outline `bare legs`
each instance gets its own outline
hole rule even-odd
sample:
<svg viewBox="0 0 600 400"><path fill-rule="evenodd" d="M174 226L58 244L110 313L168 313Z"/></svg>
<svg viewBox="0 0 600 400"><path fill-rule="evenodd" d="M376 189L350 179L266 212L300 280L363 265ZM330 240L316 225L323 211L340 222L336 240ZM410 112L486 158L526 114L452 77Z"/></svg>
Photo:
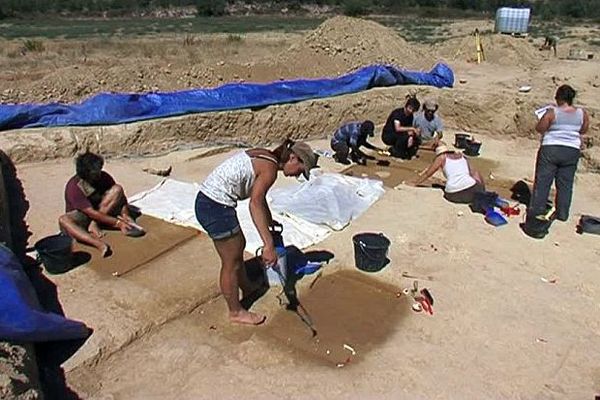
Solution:
<svg viewBox="0 0 600 400"><path fill-rule="evenodd" d="M112 253L110 247L104 242L86 230L82 226L78 221L78 214L83 214L79 211L75 210L59 217L59 225L67 234L79 242L92 246L98 249L103 257L109 257Z"/></svg>
<svg viewBox="0 0 600 400"><path fill-rule="evenodd" d="M238 323L256 325L263 323L267 317L246 310L241 306L239 298L239 291L240 287L246 295L250 288L249 282L244 267L243 253L246 242L243 234L240 232L233 236L225 239L214 241L216 249L221 259L220 284L221 291L227 303L230 321Z"/></svg>
<svg viewBox="0 0 600 400"><path fill-rule="evenodd" d="M112 252L108 244L101 240L102 233L97 223L94 221L89 222L89 218L80 211L76 210L63 215L59 219L59 225L63 230L77 241L97 248L101 253L104 258L110 256ZM115 185L106 192L99 206L98 211L108 215L113 215L120 214L124 219L129 220L131 219L128 212L127 203L123 189L120 185ZM115 213L117 209L121 213Z"/></svg>

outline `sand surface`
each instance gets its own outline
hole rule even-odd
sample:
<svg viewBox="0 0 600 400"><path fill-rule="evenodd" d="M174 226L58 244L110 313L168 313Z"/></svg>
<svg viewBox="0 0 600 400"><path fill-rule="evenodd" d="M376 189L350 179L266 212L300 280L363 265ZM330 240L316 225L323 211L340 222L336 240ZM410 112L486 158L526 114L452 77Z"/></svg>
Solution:
<svg viewBox="0 0 600 400"><path fill-rule="evenodd" d="M233 326L227 322L224 302L217 289L218 257L201 239L193 239L120 278L108 279L84 266L50 278L57 284L66 314L95 328L91 339L64 365L69 384L85 399L144 399L291 398L324 399L338 398L433 399L482 398L523 399L581 399L600 394L600 271L597 266L600 249L598 236L575 234L575 223L581 213L599 215L600 176L594 173L596 146L589 148L577 177L570 221L555 223L546 239L539 242L524 236L518 228L519 216L500 228L490 226L465 206L449 204L438 190L389 184L384 197L344 231L334 233L312 250L328 250L335 255L311 289L313 275L298 281L297 292L324 338L317 344L299 317L281 308L274 288L255 303L252 308L269 316L266 325L254 328ZM235 150L207 148L178 151L152 157L121 157L119 145L130 155L151 154L185 143L208 146L216 138L250 138L259 143L275 141L292 127L305 136L326 137L341 120L370 117L379 125L410 89L438 99L449 137L456 131L475 132L483 142L482 157L493 162L490 172L498 179L533 179L536 149L533 108L551 100L558 83L570 83L580 91L579 101L593 114L590 145L598 141L598 62L565 60L569 40L559 51L559 59L554 59L523 38L487 36L489 62L479 66L469 61L471 55L456 53L457 41L429 47L408 43L398 37L393 43L388 29L367 21L359 36L341 18L325 22L316 32L279 38L251 36L237 55L217 55L205 64L191 65L182 58L136 63L135 53L111 64L115 54L91 53L84 63L51 67L51 60L6 64L0 89L6 101L78 100L100 90L143 90L143 85L169 90L236 79L269 80L276 76L315 76L344 72L362 63L397 60L410 68L420 68L442 58L450 62L457 75L457 88L444 90L405 87L375 90L351 96L270 108L254 114L247 112L220 113L102 129L125 139L104 143L110 156L105 167L131 194L153 187L161 178L141 171L144 167L162 168L171 164L175 179L198 182ZM63 185L73 172L71 155L82 148L74 138L85 130L3 132L1 140L19 159L17 169L30 204L27 220L32 233L29 243L57 231L56 219L63 209ZM392 241L389 265L377 274L359 273L354 266L352 235L365 231L381 232ZM412 312L410 299L396 295L416 280L435 297L434 316ZM271 130L237 131L230 127L253 121ZM343 167L323 158L322 165L325 171L343 171ZM327 139L311 141L315 148L328 149ZM253 48L268 58L253 59L249 51ZM534 87L530 93L517 92L524 83ZM177 80L197 70L199 78ZM347 344L357 352L354 356L342 345ZM277 185L294 183L282 177ZM472 20L460 29L472 30Z"/></svg>

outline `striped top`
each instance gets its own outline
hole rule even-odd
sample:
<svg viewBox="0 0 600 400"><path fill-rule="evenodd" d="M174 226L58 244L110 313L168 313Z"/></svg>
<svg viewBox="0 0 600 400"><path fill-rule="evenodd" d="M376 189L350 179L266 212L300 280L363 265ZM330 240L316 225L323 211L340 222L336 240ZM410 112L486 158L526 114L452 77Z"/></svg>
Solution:
<svg viewBox="0 0 600 400"><path fill-rule="evenodd" d="M362 123L360 122L351 122L344 125L337 130L334 134L332 140L332 144L345 143L352 147L360 146L361 127Z"/></svg>
<svg viewBox="0 0 600 400"><path fill-rule="evenodd" d="M542 138L542 146L546 145L558 145L580 149L581 143L580 130L583 124L584 116L583 108L576 108L574 112L567 112L558 107L554 107L555 119Z"/></svg>

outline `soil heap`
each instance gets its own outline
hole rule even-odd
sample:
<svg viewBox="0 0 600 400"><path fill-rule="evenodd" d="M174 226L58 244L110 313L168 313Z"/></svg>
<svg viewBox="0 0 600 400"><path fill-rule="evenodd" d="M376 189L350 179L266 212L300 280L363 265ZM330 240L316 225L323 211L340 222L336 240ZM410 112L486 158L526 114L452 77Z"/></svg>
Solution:
<svg viewBox="0 0 600 400"><path fill-rule="evenodd" d="M300 41L292 46L285 52L279 56L278 61L287 66L288 72L293 74L314 76L333 75L347 72L373 63L394 64L402 68L410 69L431 68L434 60L424 59L423 54L411 45L394 30L372 21L342 16L337 16L325 21L316 29L308 34Z"/></svg>
<svg viewBox="0 0 600 400"><path fill-rule="evenodd" d="M493 64L508 66L520 65L530 69L542 62L543 56L535 46L523 38L516 38L511 36L496 34L490 34L488 35L482 35L481 39L486 61ZM473 35L451 39L443 42L434 47L434 50L440 57L449 61L476 61L476 50L475 39Z"/></svg>

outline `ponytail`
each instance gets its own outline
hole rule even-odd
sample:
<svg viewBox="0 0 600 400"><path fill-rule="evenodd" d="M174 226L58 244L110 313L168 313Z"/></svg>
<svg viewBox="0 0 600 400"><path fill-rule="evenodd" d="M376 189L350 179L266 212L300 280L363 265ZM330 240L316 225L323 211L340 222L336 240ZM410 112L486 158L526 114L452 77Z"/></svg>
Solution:
<svg viewBox="0 0 600 400"><path fill-rule="evenodd" d="M278 147L271 151L272 153L278 161L279 164L285 164L289 159L292 152L291 148L296 143L288 137Z"/></svg>

